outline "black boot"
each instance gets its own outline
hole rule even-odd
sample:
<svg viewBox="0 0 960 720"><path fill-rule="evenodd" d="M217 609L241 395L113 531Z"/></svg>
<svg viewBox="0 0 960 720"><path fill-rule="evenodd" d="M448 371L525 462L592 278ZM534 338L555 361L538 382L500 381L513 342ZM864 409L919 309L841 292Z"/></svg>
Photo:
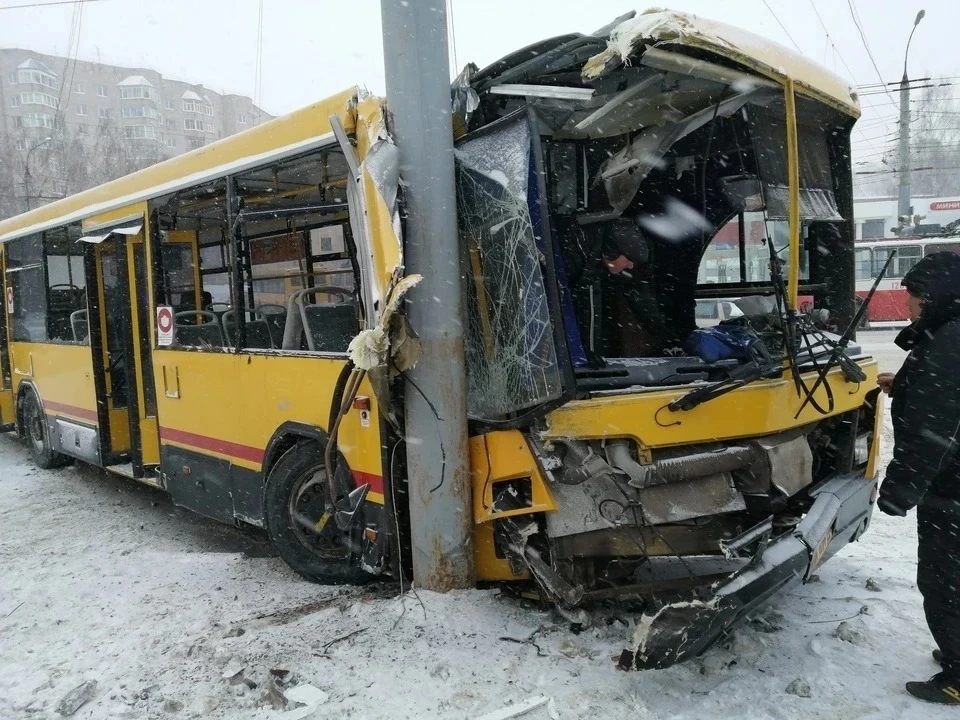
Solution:
<svg viewBox="0 0 960 720"><path fill-rule="evenodd" d="M906 689L911 695L927 702L948 705L960 705L960 681L945 672L941 672L924 682L919 681L906 683Z"/></svg>
<svg viewBox="0 0 960 720"><path fill-rule="evenodd" d="M933 659L937 664L942 666L943 658L943 652L938 648L932 651L932 655Z"/></svg>

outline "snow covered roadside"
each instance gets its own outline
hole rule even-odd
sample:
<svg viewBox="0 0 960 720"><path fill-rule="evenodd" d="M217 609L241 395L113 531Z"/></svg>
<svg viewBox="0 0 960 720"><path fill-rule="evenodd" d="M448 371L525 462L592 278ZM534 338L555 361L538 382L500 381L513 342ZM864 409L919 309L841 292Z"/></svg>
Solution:
<svg viewBox="0 0 960 720"><path fill-rule="evenodd" d="M286 568L261 537L214 524L173 508L161 493L83 467L47 472L34 469L25 450L8 435L0 438L0 719L55 718L57 702L84 681L97 680L96 694L73 718L122 718L473 718L540 696L551 698L523 716L535 719L600 717L663 718L947 718L956 712L918 703L903 692L903 681L928 677L936 671L915 583L916 523L878 515L864 539L825 564L819 581L793 590L779 606L698 661L658 672L626 673L613 669L628 630L617 623L574 635L552 615L525 607L493 590L397 597L387 589L324 588L305 583ZM305 707L272 708L268 689L278 682L308 684L325 692ZM810 684L812 698L785 693L787 685L799 677ZM834 635L844 619L844 640ZM866 588L870 578L880 590Z"/></svg>

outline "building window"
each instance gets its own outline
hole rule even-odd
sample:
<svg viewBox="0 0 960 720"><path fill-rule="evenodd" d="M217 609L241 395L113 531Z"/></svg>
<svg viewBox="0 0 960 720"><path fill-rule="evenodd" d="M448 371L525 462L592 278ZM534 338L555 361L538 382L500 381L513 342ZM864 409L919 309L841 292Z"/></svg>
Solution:
<svg viewBox="0 0 960 720"><path fill-rule="evenodd" d="M155 95L152 88L144 86L121 86L120 91L121 99L155 99Z"/></svg>
<svg viewBox="0 0 960 720"><path fill-rule="evenodd" d="M168 130L176 130L177 124L175 120L171 119L167 119L165 122L165 128Z"/></svg>
<svg viewBox="0 0 960 720"><path fill-rule="evenodd" d="M211 134L215 133L215 127L213 124L209 123L205 123L204 126L204 131Z"/></svg>
<svg viewBox="0 0 960 720"><path fill-rule="evenodd" d="M123 129L124 136L129 139L146 139L159 140L159 133L156 127L149 125L134 125L125 127Z"/></svg>
<svg viewBox="0 0 960 720"><path fill-rule="evenodd" d="M193 100L183 100L183 112L203 113L203 105L201 101Z"/></svg>
<svg viewBox="0 0 960 720"><path fill-rule="evenodd" d="M82 124L80 124L77 128L77 134L80 136L87 136L88 134L87 126Z"/></svg>
<svg viewBox="0 0 960 720"><path fill-rule="evenodd" d="M24 84L32 84L41 85L56 90L60 89L59 80L53 75L37 70L18 70L18 82Z"/></svg>
<svg viewBox="0 0 960 720"><path fill-rule="evenodd" d="M59 99L49 94L37 92L24 92L19 94L18 103L14 106L34 104L42 105L56 109L59 107Z"/></svg>
<svg viewBox="0 0 960 720"><path fill-rule="evenodd" d="M100 119L110 119L110 112L109 108L104 107L100 107L98 112Z"/></svg>
<svg viewBox="0 0 960 720"><path fill-rule="evenodd" d="M176 147L176 138L172 137L169 137L165 139L165 144L168 148L175 149Z"/></svg>
<svg viewBox="0 0 960 720"><path fill-rule="evenodd" d="M159 119L159 114L155 108L144 106L123 106L121 109L121 118L144 118Z"/></svg>
<svg viewBox="0 0 960 720"><path fill-rule="evenodd" d="M15 144L16 148L18 151L22 151L26 149L26 145L23 139L17 139Z"/></svg>
<svg viewBox="0 0 960 720"><path fill-rule="evenodd" d="M17 127L30 128L46 128L50 129L54 128L54 116L43 113L30 113L15 117L15 124Z"/></svg>
<svg viewBox="0 0 960 720"><path fill-rule="evenodd" d="M77 95L78 94L82 95L86 94L85 86L81 83L77 83L75 87L75 91Z"/></svg>
<svg viewBox="0 0 960 720"><path fill-rule="evenodd" d="M190 130L203 131L203 121L190 118L186 118L184 121L184 130Z"/></svg>
<svg viewBox="0 0 960 720"><path fill-rule="evenodd" d="M198 149L204 147L205 143L205 139L201 138L187 137L187 145L188 149Z"/></svg>
<svg viewBox="0 0 960 720"><path fill-rule="evenodd" d="M174 110L174 101L168 99L164 101L164 105L165 109L170 110Z"/></svg>
<svg viewBox="0 0 960 720"><path fill-rule="evenodd" d="M107 91L105 86L101 85L97 85L97 95L100 97L107 97Z"/></svg>
<svg viewBox="0 0 960 720"><path fill-rule="evenodd" d="M87 107L85 104L81 104L77 106L77 115L82 116L86 116L87 114Z"/></svg>
<svg viewBox="0 0 960 720"><path fill-rule="evenodd" d="M203 114L207 115L208 116L213 116L213 109L212 105L208 104L204 104L203 107Z"/></svg>
<svg viewBox="0 0 960 720"><path fill-rule="evenodd" d="M20 96L18 95L14 95L11 99L11 103L13 108L19 107L20 105Z"/></svg>
<svg viewBox="0 0 960 720"><path fill-rule="evenodd" d="M17 73L13 72L12 72L8 74L8 82L11 84L17 84L18 80L17 77Z"/></svg>
<svg viewBox="0 0 960 720"><path fill-rule="evenodd" d="M248 124L248 116L245 114L239 114L237 117L237 121L239 125L244 125Z"/></svg>
<svg viewBox="0 0 960 720"><path fill-rule="evenodd" d="M872 239L885 237L885 219L875 219L873 220L865 220L862 224L862 239Z"/></svg>

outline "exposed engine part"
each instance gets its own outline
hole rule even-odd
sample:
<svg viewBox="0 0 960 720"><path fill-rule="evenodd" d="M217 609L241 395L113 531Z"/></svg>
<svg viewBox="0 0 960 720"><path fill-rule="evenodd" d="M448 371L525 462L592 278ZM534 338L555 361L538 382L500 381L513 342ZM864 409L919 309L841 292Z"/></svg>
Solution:
<svg viewBox="0 0 960 720"><path fill-rule="evenodd" d="M737 488L730 473L718 473L681 482L651 486L636 491L639 503L642 509L642 519L645 523L655 525L670 523L696 518L741 511L746 509L744 497Z"/></svg>
<svg viewBox="0 0 960 720"><path fill-rule="evenodd" d="M718 444L715 449L656 460L650 464L644 465L634 460L627 440L618 440L607 443L605 449L609 463L630 476L629 484L640 489L654 485L678 482L745 469L755 461L759 451L754 447L736 446L724 447Z"/></svg>
<svg viewBox="0 0 960 720"><path fill-rule="evenodd" d="M739 489L746 494L769 494L772 488L776 488L787 497L791 497L812 483L813 475L813 454L807 438L803 431L794 430L788 432L756 439L750 445L757 449L756 459L746 473L738 473L736 477Z"/></svg>

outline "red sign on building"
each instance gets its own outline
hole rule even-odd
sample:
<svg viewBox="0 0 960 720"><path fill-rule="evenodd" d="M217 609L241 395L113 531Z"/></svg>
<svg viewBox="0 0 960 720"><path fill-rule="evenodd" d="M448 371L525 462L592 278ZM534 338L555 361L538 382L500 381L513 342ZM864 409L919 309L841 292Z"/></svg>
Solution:
<svg viewBox="0 0 960 720"><path fill-rule="evenodd" d="M953 200L949 201L944 201L932 202L930 205L930 211L937 211L960 210L960 200Z"/></svg>

